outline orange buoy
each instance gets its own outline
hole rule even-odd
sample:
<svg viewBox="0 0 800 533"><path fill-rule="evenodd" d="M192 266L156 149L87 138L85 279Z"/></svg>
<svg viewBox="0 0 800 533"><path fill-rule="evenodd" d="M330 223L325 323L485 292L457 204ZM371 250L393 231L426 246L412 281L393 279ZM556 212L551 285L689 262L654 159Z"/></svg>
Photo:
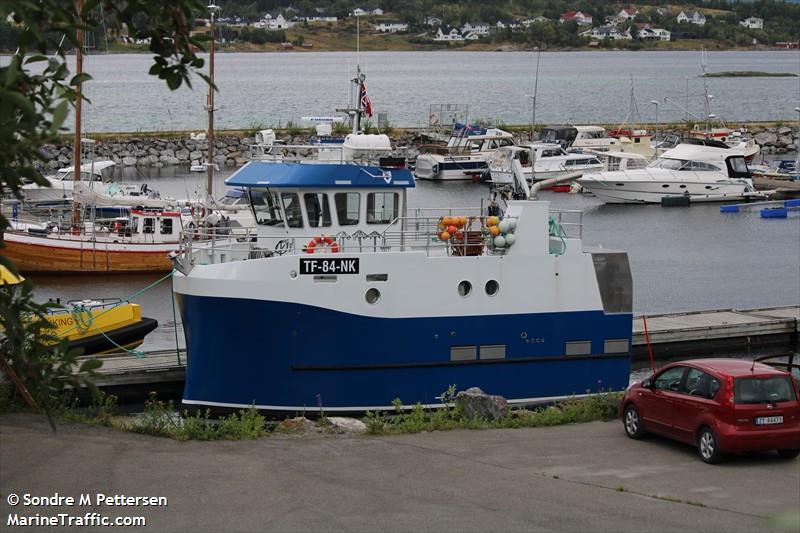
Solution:
<svg viewBox="0 0 800 533"><path fill-rule="evenodd" d="M452 235L453 234L457 231L457 227L454 225L449 225L446 231Z"/></svg>
<svg viewBox="0 0 800 533"><path fill-rule="evenodd" d="M494 225L489 228L490 234L494 237L498 236L500 233L500 232L499 228L495 225Z"/></svg>
<svg viewBox="0 0 800 533"><path fill-rule="evenodd" d="M450 239L451 235L448 231L442 231L439 235L440 240L444 241L448 241Z"/></svg>

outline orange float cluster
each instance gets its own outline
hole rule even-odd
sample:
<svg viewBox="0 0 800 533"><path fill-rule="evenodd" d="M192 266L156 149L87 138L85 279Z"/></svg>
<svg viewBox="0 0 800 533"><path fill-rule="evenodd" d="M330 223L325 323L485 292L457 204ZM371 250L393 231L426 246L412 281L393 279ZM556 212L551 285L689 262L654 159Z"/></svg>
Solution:
<svg viewBox="0 0 800 533"><path fill-rule="evenodd" d="M469 223L469 218L465 216L445 216L440 219L438 226L439 232L438 237L443 241L448 241L453 237L460 239L462 238L462 234L461 230Z"/></svg>

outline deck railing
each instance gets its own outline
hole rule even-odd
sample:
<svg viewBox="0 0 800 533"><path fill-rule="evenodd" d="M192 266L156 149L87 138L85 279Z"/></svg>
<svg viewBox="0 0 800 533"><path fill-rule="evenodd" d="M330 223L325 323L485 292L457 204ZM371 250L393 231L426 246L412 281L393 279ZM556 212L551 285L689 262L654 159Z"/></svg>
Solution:
<svg viewBox="0 0 800 533"><path fill-rule="evenodd" d="M259 235L257 228L241 228L237 234L221 233L201 228L184 234L179 259L184 266L191 264L212 264L277 256L322 253L373 253L418 251L430 255L468 256L487 255L501 255L509 252L509 247L495 245L491 235L491 230L484 225L487 218L474 215L464 215L474 209L458 209L448 210L419 208L413 217L398 217L388 222L378 230L368 233L361 230L350 232L326 233L323 227L312 232ZM558 255L564 253L565 239L579 239L582 235L582 211L551 211L550 225L551 253ZM442 240L442 216L458 216L467 218L467 224L458 227L448 240ZM512 217L507 217L503 220L517 220Z"/></svg>

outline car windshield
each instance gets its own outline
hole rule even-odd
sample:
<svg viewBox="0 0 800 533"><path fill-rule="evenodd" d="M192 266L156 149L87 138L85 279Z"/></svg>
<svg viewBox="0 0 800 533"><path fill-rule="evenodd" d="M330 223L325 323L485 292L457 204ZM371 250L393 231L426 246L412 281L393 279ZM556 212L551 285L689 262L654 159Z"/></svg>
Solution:
<svg viewBox="0 0 800 533"><path fill-rule="evenodd" d="M772 376L770 377L755 377L739 378L735 380L735 403L744 404L752 404L782 402L795 400L795 394L789 376Z"/></svg>

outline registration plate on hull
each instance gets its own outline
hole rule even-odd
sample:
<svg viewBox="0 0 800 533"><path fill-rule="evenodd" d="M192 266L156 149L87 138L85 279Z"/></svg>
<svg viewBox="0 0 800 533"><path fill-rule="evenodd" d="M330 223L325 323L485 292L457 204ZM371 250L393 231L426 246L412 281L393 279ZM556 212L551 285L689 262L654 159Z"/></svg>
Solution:
<svg viewBox="0 0 800 533"><path fill-rule="evenodd" d="M755 417L755 425L763 425L782 424L784 420L782 416L773 416L769 417Z"/></svg>

